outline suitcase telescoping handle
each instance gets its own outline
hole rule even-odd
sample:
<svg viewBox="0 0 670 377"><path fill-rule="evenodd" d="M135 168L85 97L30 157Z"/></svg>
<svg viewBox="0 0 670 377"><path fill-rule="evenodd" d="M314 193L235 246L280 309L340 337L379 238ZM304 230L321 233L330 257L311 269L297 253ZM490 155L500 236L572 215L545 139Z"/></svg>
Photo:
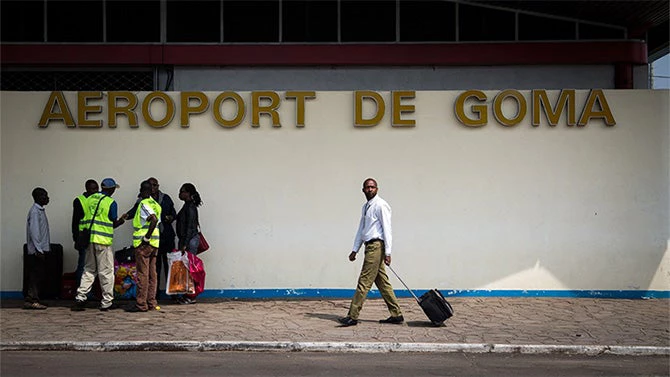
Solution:
<svg viewBox="0 0 670 377"><path fill-rule="evenodd" d="M420 300L419 299L414 293L405 283L398 275L389 264L389 268L398 279L407 289L419 304L420 304Z"/></svg>

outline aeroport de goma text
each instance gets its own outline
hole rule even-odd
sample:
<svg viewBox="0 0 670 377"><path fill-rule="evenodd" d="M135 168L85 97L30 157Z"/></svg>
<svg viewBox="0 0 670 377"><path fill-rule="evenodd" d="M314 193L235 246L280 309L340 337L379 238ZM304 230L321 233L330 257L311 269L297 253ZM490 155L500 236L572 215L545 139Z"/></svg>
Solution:
<svg viewBox="0 0 670 377"><path fill-rule="evenodd" d="M127 91L76 91L76 108L68 103L63 92L53 91L44 107L38 126L44 128L52 124L63 124L70 128L116 128L119 118L126 117L129 128L139 128L138 117L142 117L147 125L154 128L162 128L170 125L178 112L180 127L188 128L191 116L197 116L209 112L218 125L225 128L233 128L241 125L248 111L251 117L251 127L260 127L261 115L270 117L272 127L282 127L279 111L283 101L293 102L295 107L295 127L306 127L305 115L309 110L309 103L317 98L316 91L283 91L283 99L276 91L252 91L247 101L235 91L220 92L213 100L205 92L193 91L178 92L177 101L165 92L159 91L150 92L140 101L135 93ZM490 116L499 126L512 127L520 123L530 113L532 126L539 127L544 116L550 126L558 125L562 115L566 126L585 126L595 119L606 126L614 126L616 122L603 91L599 89L591 89L583 102L578 104L575 89L562 89L557 99L552 105L546 90L531 90L527 98L519 90L507 89L499 91L491 98L481 90L468 90L459 94L452 105L455 117L465 127L480 127L488 125ZM416 91L391 91L387 100L377 91L360 90L352 92L354 113L353 127L373 127L381 122L389 106L392 128L416 127L416 120L411 117L417 111L421 111L415 102ZM162 107L161 114L153 114L154 107ZM103 117L103 109L106 105L107 117ZM513 109L504 113L504 107Z"/></svg>

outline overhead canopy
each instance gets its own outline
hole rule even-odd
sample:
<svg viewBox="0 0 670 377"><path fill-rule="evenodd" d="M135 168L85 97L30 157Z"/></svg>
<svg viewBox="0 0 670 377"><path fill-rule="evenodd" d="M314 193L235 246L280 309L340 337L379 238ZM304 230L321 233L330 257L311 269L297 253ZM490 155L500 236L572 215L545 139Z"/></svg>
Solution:
<svg viewBox="0 0 670 377"><path fill-rule="evenodd" d="M661 0L614 1L610 0L596 1L577 1L495 0L471 0L467 2L527 12L532 12L541 14L606 24L626 28L629 39L642 39L647 41L648 47L649 61L654 60L668 53L670 35L669 16L669 0Z"/></svg>

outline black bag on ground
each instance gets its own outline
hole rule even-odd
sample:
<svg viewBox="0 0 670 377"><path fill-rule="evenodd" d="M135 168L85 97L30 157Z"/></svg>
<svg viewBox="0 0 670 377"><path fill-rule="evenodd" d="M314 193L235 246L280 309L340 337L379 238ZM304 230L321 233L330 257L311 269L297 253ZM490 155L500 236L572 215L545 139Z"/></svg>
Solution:
<svg viewBox="0 0 670 377"><path fill-rule="evenodd" d="M389 268L398 279L408 290L415 299L431 322L435 326L442 326L445 320L453 316L453 310L450 304L448 303L439 290L435 289L430 290L425 293L419 298L412 291L404 282L393 269L389 265Z"/></svg>
<svg viewBox="0 0 670 377"><path fill-rule="evenodd" d="M51 299L60 297L61 292L63 269L63 248L61 244L55 244L51 243L49 252L45 253L45 275L39 288L39 295L40 299ZM23 283L22 294L26 297L29 281L29 274L32 267L32 258L28 258L27 244L23 245Z"/></svg>
<svg viewBox="0 0 670 377"><path fill-rule="evenodd" d="M77 236L74 246L76 250L84 250L89 246L90 242L91 232L90 234L90 229L82 229L84 230L80 230Z"/></svg>
<svg viewBox="0 0 670 377"><path fill-rule="evenodd" d="M135 249L132 247L126 247L122 249L115 252L115 260L119 263L134 263L135 261Z"/></svg>
<svg viewBox="0 0 670 377"><path fill-rule="evenodd" d="M418 302L424 312L434 325L438 326L442 324L444 321L453 316L453 309L443 296L440 291L436 289L432 289L423 294L419 299Z"/></svg>

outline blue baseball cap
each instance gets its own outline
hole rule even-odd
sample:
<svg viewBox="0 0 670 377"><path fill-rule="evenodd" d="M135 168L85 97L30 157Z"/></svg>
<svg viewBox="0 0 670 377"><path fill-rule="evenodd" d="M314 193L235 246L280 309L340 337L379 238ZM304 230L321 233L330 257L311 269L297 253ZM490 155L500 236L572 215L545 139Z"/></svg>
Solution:
<svg viewBox="0 0 670 377"><path fill-rule="evenodd" d="M102 180L101 185L102 188L120 188L120 185L117 184L113 178L106 178Z"/></svg>

